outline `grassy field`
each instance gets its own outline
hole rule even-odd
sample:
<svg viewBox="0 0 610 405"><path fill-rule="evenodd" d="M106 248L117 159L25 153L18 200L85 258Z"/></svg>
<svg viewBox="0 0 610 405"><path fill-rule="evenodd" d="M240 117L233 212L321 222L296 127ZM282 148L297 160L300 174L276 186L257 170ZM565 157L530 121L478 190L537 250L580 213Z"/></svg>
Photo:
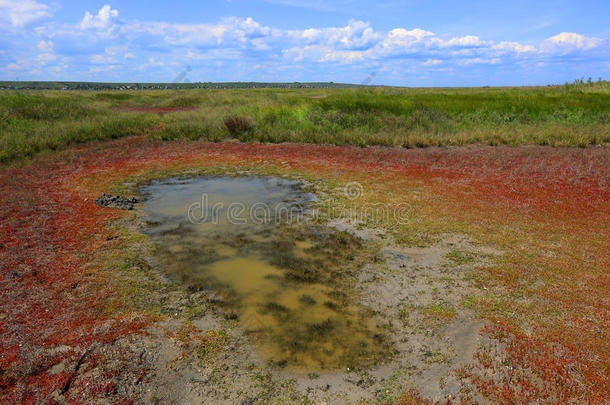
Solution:
<svg viewBox="0 0 610 405"><path fill-rule="evenodd" d="M474 144L501 145L522 145L583 146L610 143L610 82L531 88L405 89L397 88L327 89L270 89L90 92L68 91L4 91L0 93L0 163L79 143L142 134L155 127L154 137L163 140L202 140L217 141L232 138L247 142L293 142L358 146L377 145L407 147ZM154 108L186 109L158 118ZM137 112L138 107L148 107L149 112Z"/></svg>

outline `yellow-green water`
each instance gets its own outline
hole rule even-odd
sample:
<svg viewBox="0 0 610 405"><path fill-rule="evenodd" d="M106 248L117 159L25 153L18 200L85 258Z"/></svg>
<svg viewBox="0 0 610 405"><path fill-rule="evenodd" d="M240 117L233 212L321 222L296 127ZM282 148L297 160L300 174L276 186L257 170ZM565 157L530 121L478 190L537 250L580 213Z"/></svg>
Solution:
<svg viewBox="0 0 610 405"><path fill-rule="evenodd" d="M146 230L157 246L156 259L170 278L196 289L209 290L220 296L220 304L225 312L237 315L239 324L253 341L263 357L278 364L295 369L312 370L369 364L387 356L389 349L382 333L376 326L374 317L345 293L342 281L348 268L355 264L343 260L352 253L332 255L329 245L334 239L328 232L314 231L302 223L300 215L312 197L301 191L297 183L274 177L206 177L202 178L172 179L154 183L142 189L147 198L144 204L149 224ZM287 211L293 213L292 221L288 221Z"/></svg>

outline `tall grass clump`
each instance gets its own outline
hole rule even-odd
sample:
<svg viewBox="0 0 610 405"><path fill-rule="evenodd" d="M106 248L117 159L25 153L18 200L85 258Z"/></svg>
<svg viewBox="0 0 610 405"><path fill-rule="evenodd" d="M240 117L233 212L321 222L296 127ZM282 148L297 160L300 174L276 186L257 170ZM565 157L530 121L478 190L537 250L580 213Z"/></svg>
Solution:
<svg viewBox="0 0 610 405"><path fill-rule="evenodd" d="M254 124L251 118L247 116L231 115L224 118L223 122L225 127L229 132L231 134L237 136L253 129Z"/></svg>

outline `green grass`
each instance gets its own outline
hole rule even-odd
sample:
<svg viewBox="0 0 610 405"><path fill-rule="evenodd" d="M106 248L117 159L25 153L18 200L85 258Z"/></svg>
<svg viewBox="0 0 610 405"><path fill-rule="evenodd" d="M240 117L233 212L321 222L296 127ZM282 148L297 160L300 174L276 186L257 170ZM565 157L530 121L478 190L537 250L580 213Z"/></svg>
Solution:
<svg viewBox="0 0 610 405"><path fill-rule="evenodd" d="M130 136L144 133L160 119L155 114L130 113L121 113L111 110L109 102L99 102L95 94L82 95L78 93L58 92L28 92L24 93L4 91L0 93L0 162L5 162L33 155L41 151L60 149L73 144Z"/></svg>
<svg viewBox="0 0 610 405"><path fill-rule="evenodd" d="M563 86L510 88L409 89L401 88L312 89L264 89L129 91L0 91L0 163L32 155L45 150L62 148L71 144L144 133L160 119L154 114L117 111L123 106L170 107L190 107L194 110L169 114L162 118L163 128L153 135L158 140L200 140L219 141L226 138L236 138L245 142L298 142L340 145L418 147L473 144L504 145L536 144L558 146L583 146L610 143L610 82L587 83L577 82ZM240 131L230 130L226 127L227 117L237 117L253 124Z"/></svg>
<svg viewBox="0 0 610 405"><path fill-rule="evenodd" d="M359 146L376 145L410 147L418 147L480 143L493 145L504 144L510 145L537 144L559 146L584 146L594 144L607 144L610 140L610 85L606 82L590 84L535 88L435 89L401 89L393 88L290 90L263 90L207 92L197 110L168 116L163 129L156 136L162 139L204 139L214 141L231 136L243 141L278 142L299 142ZM230 134L221 122L228 116L248 117L254 122L252 129Z"/></svg>

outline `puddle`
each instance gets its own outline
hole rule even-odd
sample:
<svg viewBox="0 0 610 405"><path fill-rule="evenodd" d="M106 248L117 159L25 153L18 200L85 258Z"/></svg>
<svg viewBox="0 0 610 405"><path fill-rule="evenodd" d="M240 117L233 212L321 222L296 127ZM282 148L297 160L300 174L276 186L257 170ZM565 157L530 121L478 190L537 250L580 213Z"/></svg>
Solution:
<svg viewBox="0 0 610 405"><path fill-rule="evenodd" d="M347 234L305 224L301 221L303 213L313 196L302 191L298 183L275 177L227 177L223 176L164 180L152 183L141 190L145 196L144 209L147 215L145 231L155 244L158 264L173 281L184 283L194 290L209 290L219 297L217 304L229 319L235 318L264 358L280 366L302 371L363 366L381 361L389 356L390 348L383 331L377 328L375 319L367 309L355 303L346 286L358 265L359 252L363 249L359 240Z"/></svg>

